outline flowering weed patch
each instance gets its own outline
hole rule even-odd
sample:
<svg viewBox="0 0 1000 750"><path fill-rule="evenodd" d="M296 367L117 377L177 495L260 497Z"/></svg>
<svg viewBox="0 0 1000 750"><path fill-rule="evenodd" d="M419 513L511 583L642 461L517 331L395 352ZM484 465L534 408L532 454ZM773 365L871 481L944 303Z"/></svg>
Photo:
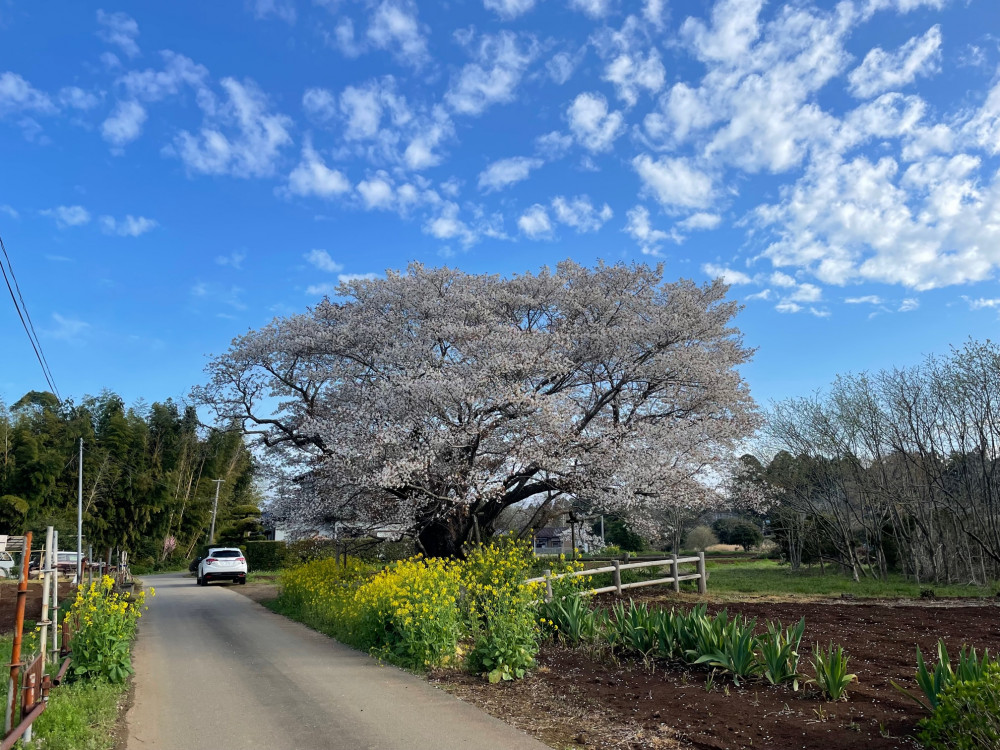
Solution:
<svg viewBox="0 0 1000 750"><path fill-rule="evenodd" d="M103 576L99 582L92 583L89 587L79 586L69 614L77 628L72 642L73 656L71 664L71 672L74 678L84 677L102 679L112 683L122 683L132 671L130 649L138 621L145 607L145 591L140 592L133 600L113 591L114 581L110 576ZM150 595L155 597L155 590L151 588Z"/></svg>

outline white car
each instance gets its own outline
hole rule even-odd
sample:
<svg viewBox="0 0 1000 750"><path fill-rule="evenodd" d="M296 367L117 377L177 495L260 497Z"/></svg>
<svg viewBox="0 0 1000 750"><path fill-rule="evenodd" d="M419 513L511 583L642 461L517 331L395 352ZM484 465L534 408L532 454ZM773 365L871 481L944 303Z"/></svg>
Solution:
<svg viewBox="0 0 1000 750"><path fill-rule="evenodd" d="M214 580L227 580L236 582L245 585L248 568L243 552L237 548L213 547L208 550L207 556L199 563L197 573L197 584L203 586Z"/></svg>

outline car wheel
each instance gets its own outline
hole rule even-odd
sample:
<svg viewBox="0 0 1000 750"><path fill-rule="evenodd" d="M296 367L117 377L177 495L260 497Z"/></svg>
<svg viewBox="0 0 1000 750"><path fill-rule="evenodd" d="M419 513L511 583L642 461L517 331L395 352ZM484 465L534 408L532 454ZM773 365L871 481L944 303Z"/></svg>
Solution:
<svg viewBox="0 0 1000 750"><path fill-rule="evenodd" d="M198 586L202 586L206 585L206 581L205 581L204 577L198 577L197 582Z"/></svg>
<svg viewBox="0 0 1000 750"><path fill-rule="evenodd" d="M247 582L246 577L239 579L239 584L241 585L245 585Z"/></svg>

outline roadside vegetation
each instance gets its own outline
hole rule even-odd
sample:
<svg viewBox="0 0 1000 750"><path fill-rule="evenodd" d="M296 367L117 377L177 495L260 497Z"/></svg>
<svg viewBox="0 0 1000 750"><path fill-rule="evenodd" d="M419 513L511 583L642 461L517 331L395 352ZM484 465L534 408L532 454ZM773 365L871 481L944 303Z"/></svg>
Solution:
<svg viewBox="0 0 1000 750"><path fill-rule="evenodd" d="M74 631L71 660L65 683L51 689L46 709L33 724L33 745L48 750L108 750L115 745L115 729L132 672L131 649L138 621L146 607L146 595L143 590L133 596L115 592L112 578L105 576L89 586L80 586L74 599L67 601L64 614ZM26 622L22 653L30 660L38 647L38 627ZM13 634L0 636L0 653L10 654ZM0 686L0 696L6 702L8 688L7 679ZM155 590L150 588L150 596L155 596Z"/></svg>

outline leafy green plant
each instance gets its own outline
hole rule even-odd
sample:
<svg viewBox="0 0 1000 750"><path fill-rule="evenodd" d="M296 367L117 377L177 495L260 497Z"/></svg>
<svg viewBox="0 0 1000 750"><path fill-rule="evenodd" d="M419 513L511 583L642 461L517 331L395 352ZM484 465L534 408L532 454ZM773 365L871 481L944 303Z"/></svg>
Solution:
<svg viewBox="0 0 1000 750"><path fill-rule="evenodd" d="M539 592L537 586L524 584L534 556L529 546L511 537L504 537L491 544L478 546L467 551L466 559L461 566L461 577L468 605L467 625L475 643L466 660L470 671L486 674L490 682L522 678L535 663L540 633L535 602Z"/></svg>
<svg viewBox="0 0 1000 750"><path fill-rule="evenodd" d="M928 667L918 646L917 649L917 670L915 676L918 685L926 698L926 702L894 682L892 683L895 688L915 701L927 710L932 711L937 708L942 691L953 684L960 682L983 680L991 663L988 649L984 651L982 659L979 659L975 648L968 649L963 645L959 651L957 664L953 666L944 641L939 639L937 646L937 662L932 669Z"/></svg>
<svg viewBox="0 0 1000 750"><path fill-rule="evenodd" d="M538 608L541 624L549 630L552 634L571 646L576 646L583 642L593 641L597 637L598 627L601 620L596 611L591 609L586 599L580 596L571 596L563 598L555 598L550 602L542 602Z"/></svg>
<svg viewBox="0 0 1000 750"><path fill-rule="evenodd" d="M846 695L846 689L851 682L857 679L856 675L847 673L849 657L845 653L842 647L836 646L831 642L826 652L822 651L818 643L813 646L813 665L816 675L815 682L831 701L838 701Z"/></svg>
<svg viewBox="0 0 1000 750"><path fill-rule="evenodd" d="M70 670L72 678L103 679L112 683L123 683L132 672L130 656L131 642L135 633L137 622L145 605L145 592L140 592L134 600L113 592L113 579L105 575L100 581L92 583L89 587L79 586L76 597L70 609L70 616L76 628L72 643L73 657ZM155 595L155 590L151 589L151 595Z"/></svg>
<svg viewBox="0 0 1000 750"><path fill-rule="evenodd" d="M705 664L726 670L733 675L734 683L739 686L741 678L746 679L760 671L761 667L756 655L758 642L753 632L756 624L755 620L738 617L723 624L718 650L702 655L695 660L694 664Z"/></svg>
<svg viewBox="0 0 1000 750"><path fill-rule="evenodd" d="M644 656L650 654L657 646L656 634L650 626L651 614L646 604L637 605L631 599L627 609L621 601L613 605L611 615L612 627L618 631L618 640L624 648Z"/></svg>
<svg viewBox="0 0 1000 750"><path fill-rule="evenodd" d="M1000 665L989 663L981 677L969 680L957 680L947 685L935 696L937 703L931 716L920 721L918 737L928 750L1000 750Z"/></svg>
<svg viewBox="0 0 1000 750"><path fill-rule="evenodd" d="M758 638L760 659L764 678L773 686L786 682L792 682L793 690L798 690L800 674L798 672L800 644L805 630L805 618L803 617L796 625L783 628L780 622L768 622L767 632Z"/></svg>

